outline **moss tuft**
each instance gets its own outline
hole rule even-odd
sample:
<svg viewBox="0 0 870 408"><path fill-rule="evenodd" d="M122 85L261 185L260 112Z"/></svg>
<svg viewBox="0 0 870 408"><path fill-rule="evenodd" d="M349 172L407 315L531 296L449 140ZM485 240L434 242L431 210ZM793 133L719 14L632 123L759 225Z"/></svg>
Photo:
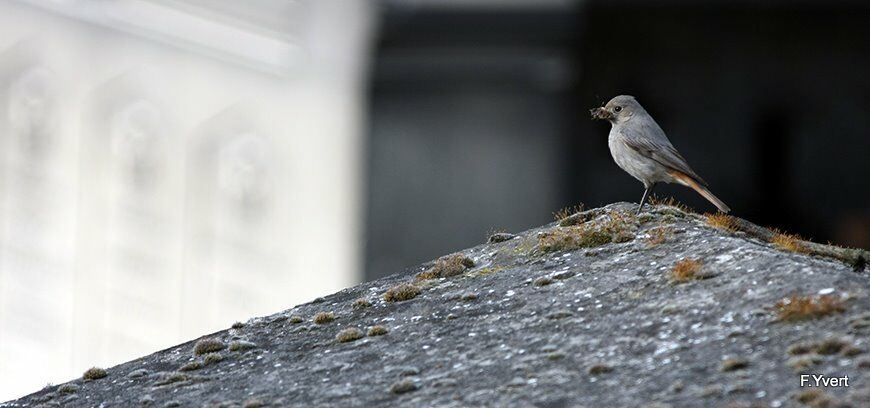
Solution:
<svg viewBox="0 0 870 408"><path fill-rule="evenodd" d="M584 226L570 227L557 229L545 232L539 235L539 243L538 248L544 252L553 252L595 247L603 245L612 242L612 238L608 235L597 230L588 228Z"/></svg>
<svg viewBox="0 0 870 408"><path fill-rule="evenodd" d="M706 222L708 225L717 229L732 233L737 232L738 230L738 224L735 218L729 215L722 213L709 213L704 215Z"/></svg>
<svg viewBox="0 0 870 408"><path fill-rule="evenodd" d="M397 382L391 384L390 391L395 394L402 394L414 391L418 389L417 384L413 381L408 379L404 379Z"/></svg>
<svg viewBox="0 0 870 408"><path fill-rule="evenodd" d="M699 273L702 265L700 261L695 259L685 258L675 264L671 271L670 277L672 282L677 283L683 283L700 278Z"/></svg>
<svg viewBox="0 0 870 408"><path fill-rule="evenodd" d="M453 254L438 259L432 267L418 274L416 279L424 280L457 276L463 273L475 265L471 259L463 254Z"/></svg>
<svg viewBox="0 0 870 408"><path fill-rule="evenodd" d="M389 331L385 326L381 325L376 325L369 328L367 335L371 337L385 335L389 333Z"/></svg>
<svg viewBox="0 0 870 408"><path fill-rule="evenodd" d="M207 353L203 358L203 364L206 365L217 363L224 360L224 356L220 353Z"/></svg>
<svg viewBox="0 0 870 408"><path fill-rule="evenodd" d="M807 406L815 408L824 408L840 406L835 399L823 391L816 389L812 389L808 390L802 391L795 395L795 399L800 403Z"/></svg>
<svg viewBox="0 0 870 408"><path fill-rule="evenodd" d="M724 360L723 360L720 366L720 371L727 372L745 369L749 366L749 360L742 358L729 358Z"/></svg>
<svg viewBox="0 0 870 408"><path fill-rule="evenodd" d="M62 395L65 394L69 394L76 393L79 389L77 385L71 384L64 384L57 389L57 392Z"/></svg>
<svg viewBox="0 0 870 408"><path fill-rule="evenodd" d="M259 399L255 398L251 398L251 399L246 400L243 406L243 408L261 408L267 406Z"/></svg>
<svg viewBox="0 0 870 408"><path fill-rule="evenodd" d="M793 371L798 372L803 372L808 369L822 362L822 358L816 355L806 355L790 358L786 363Z"/></svg>
<svg viewBox="0 0 870 408"><path fill-rule="evenodd" d="M342 343L351 342L360 339L364 337L364 333L360 329L353 327L342 330L336 336L336 341Z"/></svg>
<svg viewBox="0 0 870 408"><path fill-rule="evenodd" d="M156 386L166 385L184 381L187 381L191 377L182 373L176 372L174 373L164 373L155 383Z"/></svg>
<svg viewBox="0 0 870 408"><path fill-rule="evenodd" d="M840 352L851 345L849 343L837 338L831 338L823 341L817 344L815 350L818 354L825 355L832 355L840 353Z"/></svg>
<svg viewBox="0 0 870 408"><path fill-rule="evenodd" d="M649 198L649 203L653 206L660 207L658 206L671 207L680 211L684 213L694 213L694 211L686 205L679 202L672 197L668 197L667 199L662 199L655 196Z"/></svg>
<svg viewBox="0 0 870 408"><path fill-rule="evenodd" d="M182 366L177 370L183 372L198 370L202 368L203 367L202 363L201 363L197 361L192 361Z"/></svg>
<svg viewBox="0 0 870 408"><path fill-rule="evenodd" d="M555 221L560 222L564 220L570 216L583 211L585 207L583 203L575 205L566 207L559 210L553 213L554 219Z"/></svg>
<svg viewBox="0 0 870 408"><path fill-rule="evenodd" d="M402 283L388 289L383 295L383 299L388 302L395 302L406 301L414 298L420 294L421 292L420 288L413 284L407 283Z"/></svg>
<svg viewBox="0 0 870 408"><path fill-rule="evenodd" d="M616 211L612 211L599 219L582 224L555 228L538 234L538 250L545 253L596 247L612 242L621 243L634 239L634 222L632 216Z"/></svg>
<svg viewBox="0 0 870 408"><path fill-rule="evenodd" d="M103 378L107 376L106 370L98 367L92 367L84 372L82 378L86 380L94 380Z"/></svg>
<svg viewBox="0 0 870 408"><path fill-rule="evenodd" d="M776 233L771 239L771 243L776 247L782 250L799 253L808 253L809 249L803 244L803 240L797 235L780 233Z"/></svg>
<svg viewBox="0 0 870 408"><path fill-rule="evenodd" d="M533 283L535 286L539 286L540 287L549 285L553 283L555 281L551 278L546 276L544 277L540 277L534 280Z"/></svg>
<svg viewBox="0 0 870 408"><path fill-rule="evenodd" d="M809 342L795 343L788 347L787 353L791 355L800 356L811 354L828 355L840 354L848 357L852 357L863 353L863 350L847 341L833 337L817 342Z"/></svg>
<svg viewBox="0 0 870 408"><path fill-rule="evenodd" d="M841 350L841 354L848 357L852 357L857 356L864 353L864 350L859 347L852 345L848 345Z"/></svg>
<svg viewBox="0 0 870 408"><path fill-rule="evenodd" d="M665 243L672 233L672 228L667 226L662 226L653 228L648 231L649 236L647 239L647 243L649 247L657 246Z"/></svg>
<svg viewBox="0 0 870 408"><path fill-rule="evenodd" d="M599 363L591 366L587 369L588 374L593 375L598 375L606 373L613 371L613 368L609 365L603 363Z"/></svg>
<svg viewBox="0 0 870 408"><path fill-rule="evenodd" d="M352 304L353 309L358 310L366 309L367 308L371 307L371 303L368 299L364 298L357 298Z"/></svg>
<svg viewBox="0 0 870 408"><path fill-rule="evenodd" d="M298 315L291 315L288 320L291 324L298 324L304 322L304 318Z"/></svg>
<svg viewBox="0 0 870 408"><path fill-rule="evenodd" d="M792 355L801 355L810 353L814 352L816 344L812 343L800 342L802 343L795 343L791 345L787 348L787 354Z"/></svg>
<svg viewBox="0 0 870 408"><path fill-rule="evenodd" d="M478 277L485 276L502 271L506 268L502 266L490 266L481 268L468 273L469 276L474 277Z"/></svg>
<svg viewBox="0 0 870 408"><path fill-rule="evenodd" d="M320 312L315 314L312 320L316 324L325 324L334 321L336 318L333 312Z"/></svg>
<svg viewBox="0 0 870 408"><path fill-rule="evenodd" d="M815 296L796 296L777 302L774 307L778 316L777 321L795 321L815 319L837 313L843 313L846 309L844 302L835 296L829 295Z"/></svg>
<svg viewBox="0 0 870 408"><path fill-rule="evenodd" d="M512 234L502 230L503 231L495 231L488 234L487 243L491 244L505 242L513 239L517 237L515 234Z"/></svg>
<svg viewBox="0 0 870 408"><path fill-rule="evenodd" d="M233 329L240 329L244 327L245 325L244 323L240 322L236 322L230 327Z"/></svg>
<svg viewBox="0 0 870 408"><path fill-rule="evenodd" d="M230 342L229 347L229 351L243 351L255 348L258 346L254 343L249 341L240 340Z"/></svg>
<svg viewBox="0 0 870 408"><path fill-rule="evenodd" d="M200 355L220 351L226 348L225 343L217 339L211 338L205 338L200 340L196 343L194 347L194 351L195 355Z"/></svg>

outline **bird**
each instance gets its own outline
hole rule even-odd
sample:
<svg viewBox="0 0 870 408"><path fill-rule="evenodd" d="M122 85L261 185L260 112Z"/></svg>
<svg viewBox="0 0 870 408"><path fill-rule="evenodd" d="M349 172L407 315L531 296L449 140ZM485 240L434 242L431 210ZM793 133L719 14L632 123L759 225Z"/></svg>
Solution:
<svg viewBox="0 0 870 408"><path fill-rule="evenodd" d="M608 139L608 145L612 156L617 165L632 176L643 183L645 189L636 213L641 213L643 206L657 183L677 183L693 189L724 213L728 213L731 209L710 191L707 183L693 171L686 161L674 147L662 129L633 96L627 95L620 95L613 98L603 106L591 110L592 118L606 120L612 124Z"/></svg>

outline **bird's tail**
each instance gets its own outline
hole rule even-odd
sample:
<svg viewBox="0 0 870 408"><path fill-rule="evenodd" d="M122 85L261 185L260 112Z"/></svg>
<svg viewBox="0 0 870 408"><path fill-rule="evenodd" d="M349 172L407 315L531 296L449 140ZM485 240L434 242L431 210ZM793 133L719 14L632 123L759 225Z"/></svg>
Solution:
<svg viewBox="0 0 870 408"><path fill-rule="evenodd" d="M669 174L675 178L680 183L693 189L718 208L722 213L727 213L731 210L726 204L719 199L704 186L691 177L679 171L670 171Z"/></svg>

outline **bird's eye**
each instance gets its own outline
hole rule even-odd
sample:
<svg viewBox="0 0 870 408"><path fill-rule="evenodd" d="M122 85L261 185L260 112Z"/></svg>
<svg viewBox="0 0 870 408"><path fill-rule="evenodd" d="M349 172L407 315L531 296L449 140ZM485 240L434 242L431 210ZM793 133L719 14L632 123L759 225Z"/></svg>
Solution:
<svg viewBox="0 0 870 408"><path fill-rule="evenodd" d="M616 106L614 109L614 111L618 113L619 112L623 109L622 108L621 106Z"/></svg>

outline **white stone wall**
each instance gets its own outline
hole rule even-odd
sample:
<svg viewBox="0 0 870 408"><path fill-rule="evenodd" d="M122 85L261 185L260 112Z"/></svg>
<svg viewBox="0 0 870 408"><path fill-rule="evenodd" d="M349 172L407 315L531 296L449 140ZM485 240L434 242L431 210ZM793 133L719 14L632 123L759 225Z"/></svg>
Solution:
<svg viewBox="0 0 870 408"><path fill-rule="evenodd" d="M165 3L135 0L103 1L0 1L0 402L33 391L47 383L71 379L91 366L111 366L258 315L271 314L360 280L359 248L363 91L373 13L370 2L317 1L256 1L239 21L201 9L202 1L191 1L188 7L168 8Z"/></svg>

